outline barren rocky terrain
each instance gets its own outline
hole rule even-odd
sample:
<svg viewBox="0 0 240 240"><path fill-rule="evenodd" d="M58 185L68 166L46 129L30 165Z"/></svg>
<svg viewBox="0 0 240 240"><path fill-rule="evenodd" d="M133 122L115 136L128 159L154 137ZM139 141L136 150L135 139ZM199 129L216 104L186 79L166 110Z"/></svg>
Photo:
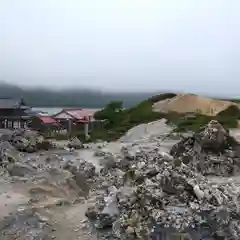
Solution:
<svg viewBox="0 0 240 240"><path fill-rule="evenodd" d="M118 237L121 239L140 238L148 229L144 223L150 223L149 219L166 224L165 228L173 227L182 231L184 227L200 221L196 209L217 212L220 207L229 213L237 212L240 178L238 172L238 156L233 156L234 151L233 146L223 147L231 149L222 154L207 154L205 168L199 168L196 149L196 143L183 139L161 120L153 123L140 125L131 130L118 141L109 143L103 142L88 144L79 149L70 146L59 149L40 150L32 152L18 151L16 147L22 145L9 142L14 147L6 152L6 142L2 140L5 145L1 149L0 194L0 239L39 240L51 239L66 240L84 239L88 240L101 239L113 239ZM225 224L226 232L218 234L235 236L235 240L239 235L236 225L239 220L231 215L232 220ZM228 135L219 128L210 126L212 130L216 128L222 138L216 142L225 141ZM240 132L232 129L229 133L240 141ZM186 214L173 213L173 207L183 208ZM187 168L185 159L190 159ZM179 162L173 161L173 157L178 158ZM237 166L233 174L232 166ZM109 228L113 223L113 231ZM188 133L184 138L188 140ZM103 196L108 203L104 203ZM207 194L207 189L212 190ZM213 195L218 197L213 200ZM215 160L221 157L221 161Z"/></svg>

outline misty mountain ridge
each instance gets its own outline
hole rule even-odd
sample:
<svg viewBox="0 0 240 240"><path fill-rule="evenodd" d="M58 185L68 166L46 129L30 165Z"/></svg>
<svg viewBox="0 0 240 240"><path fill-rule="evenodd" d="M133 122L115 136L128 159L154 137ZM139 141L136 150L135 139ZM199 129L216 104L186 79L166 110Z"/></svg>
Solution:
<svg viewBox="0 0 240 240"><path fill-rule="evenodd" d="M78 88L78 89L69 88L65 89L59 89L55 90L42 87L40 88L22 87L12 84L1 82L0 85L0 98L19 98L23 97L27 104L34 107L74 107L97 108L101 108L111 101L119 100L123 102L124 107L130 107L135 105L139 102L157 93L127 92L109 92L99 91L95 89Z"/></svg>
<svg viewBox="0 0 240 240"><path fill-rule="evenodd" d="M34 107L73 107L96 108L101 108L111 101L123 101L123 107L131 107L135 105L141 101L146 99L152 96L157 95L162 93L171 92L177 93L177 91L165 90L166 91L144 92L112 92L93 89L88 88L70 88L61 89L57 88L56 90L52 88L42 87L23 87L2 81L0 84L0 98L24 98L27 104ZM195 93L206 97L223 98L233 98L233 96L226 96L226 94L220 94L217 96L213 94L207 94Z"/></svg>

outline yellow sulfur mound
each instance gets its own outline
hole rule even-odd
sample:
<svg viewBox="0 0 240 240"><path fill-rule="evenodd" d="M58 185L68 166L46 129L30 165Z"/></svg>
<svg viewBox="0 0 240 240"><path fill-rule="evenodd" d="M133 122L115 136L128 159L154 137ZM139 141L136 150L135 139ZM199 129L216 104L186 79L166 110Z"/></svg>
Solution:
<svg viewBox="0 0 240 240"><path fill-rule="evenodd" d="M227 108L232 105L237 105L237 104L230 101L220 100L204 97L199 96L194 94L178 94L177 96L171 99L169 99L157 102L153 105L153 111L158 112L162 112L169 113L167 112L189 113L196 113L210 116L214 116L216 115Z"/></svg>

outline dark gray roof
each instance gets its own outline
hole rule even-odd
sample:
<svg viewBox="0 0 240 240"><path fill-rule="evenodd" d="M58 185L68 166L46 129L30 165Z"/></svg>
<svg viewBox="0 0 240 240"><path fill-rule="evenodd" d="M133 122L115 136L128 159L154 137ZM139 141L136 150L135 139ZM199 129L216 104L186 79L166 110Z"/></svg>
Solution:
<svg viewBox="0 0 240 240"><path fill-rule="evenodd" d="M25 105L23 101L21 100L23 99L18 100L20 99L3 98L0 98L0 109L8 109L21 108L22 106L25 107Z"/></svg>
<svg viewBox="0 0 240 240"><path fill-rule="evenodd" d="M40 111L34 111L31 109L27 109L23 111L25 112L23 113L26 113L26 115L31 116L37 116L42 112Z"/></svg>

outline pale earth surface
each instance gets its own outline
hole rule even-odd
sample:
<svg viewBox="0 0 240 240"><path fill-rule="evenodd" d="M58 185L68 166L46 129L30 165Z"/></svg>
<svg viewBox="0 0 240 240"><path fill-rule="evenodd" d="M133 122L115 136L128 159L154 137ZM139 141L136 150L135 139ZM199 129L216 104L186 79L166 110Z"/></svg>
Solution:
<svg viewBox="0 0 240 240"><path fill-rule="evenodd" d="M204 97L193 94L178 94L178 95L170 99L159 101L153 104L153 111L158 112L168 112L189 113L199 113L204 115L215 116L220 112L226 109L230 106L239 106L240 105L231 101L215 99L211 98Z"/></svg>
<svg viewBox="0 0 240 240"><path fill-rule="evenodd" d="M85 219L86 221L85 212L87 207L85 203L79 203L72 205L56 206L58 201L69 200L72 196L62 194L59 190L51 186L46 190L44 194L49 194L48 198L38 202L35 204L29 204L30 197L29 192L29 188L34 187L30 184L14 182L10 183L2 176L4 175L0 173L0 221L10 214L25 208L35 208L41 215L44 218L55 228L52 239L63 240L93 240L97 239L96 236L90 234L86 226ZM109 143L105 148L110 152L119 153L121 146L129 142L150 142L151 136L163 136L162 145L162 151L168 152L173 144L179 140L173 140L163 137L172 131L171 127L167 126L164 122L164 119L153 123L139 125L131 130L123 137L118 141ZM100 167L99 157L94 156L94 153L97 148L97 146L90 149L77 150L77 154L82 158L94 164L99 171ZM231 179L229 178L225 178L215 177L210 180L214 183L225 183ZM231 130L231 134L240 142L240 129ZM240 176L232 177L232 178L235 183L240 185ZM6 238L0 235L0 239L6 240L15 239L19 238ZM59 142L59 144L65 144L64 140L63 142Z"/></svg>

